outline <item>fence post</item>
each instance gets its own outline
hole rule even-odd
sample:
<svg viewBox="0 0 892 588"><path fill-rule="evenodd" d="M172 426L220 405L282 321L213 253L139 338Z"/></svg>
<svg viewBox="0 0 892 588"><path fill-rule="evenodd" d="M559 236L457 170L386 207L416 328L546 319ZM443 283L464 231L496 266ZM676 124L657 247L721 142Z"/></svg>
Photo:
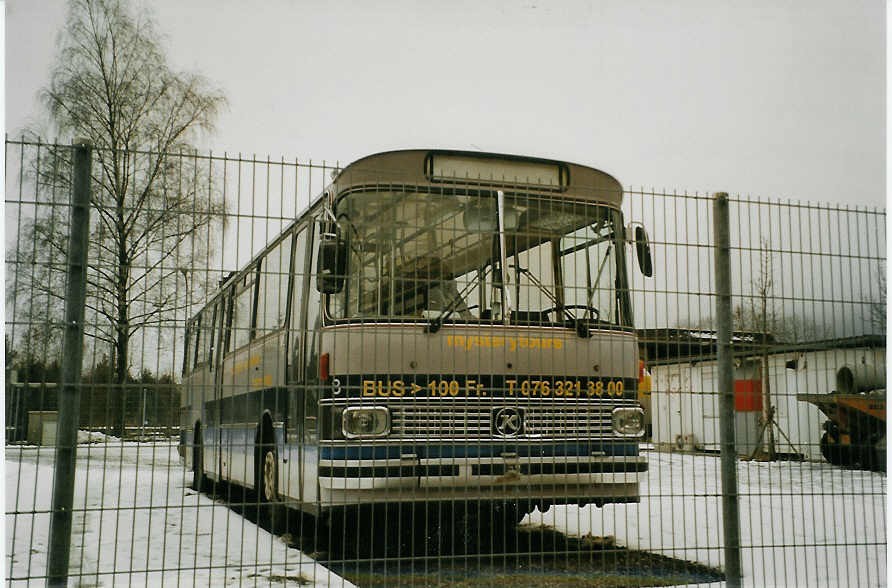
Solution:
<svg viewBox="0 0 892 588"><path fill-rule="evenodd" d="M89 228L90 189L92 146L88 140L78 139L73 142L73 187L65 300L65 327L61 363L61 376L62 386L59 394L57 436L48 564L48 579L51 586L67 586L71 535L77 437L78 430L85 305L87 256Z"/></svg>
<svg viewBox="0 0 892 588"><path fill-rule="evenodd" d="M735 418L732 352L731 348L732 328L731 280L730 261L730 229L728 193L715 193L713 207L714 218L716 310L718 389L719 395L722 504L726 585L730 588L738 588L741 584L740 529L737 471L737 453L735 445Z"/></svg>

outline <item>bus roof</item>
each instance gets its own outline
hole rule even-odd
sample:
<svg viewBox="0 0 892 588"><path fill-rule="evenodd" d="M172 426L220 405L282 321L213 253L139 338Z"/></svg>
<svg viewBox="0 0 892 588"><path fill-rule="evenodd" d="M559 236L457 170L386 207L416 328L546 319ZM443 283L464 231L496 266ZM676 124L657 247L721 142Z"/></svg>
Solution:
<svg viewBox="0 0 892 588"><path fill-rule="evenodd" d="M339 195L351 190L380 185L405 185L474 190L504 188L508 191L519 190L532 193L559 194L565 198L605 203L618 207L621 203L623 190L621 184L609 174L587 166L555 160L504 154L451 150L414 149L384 152L367 156L347 165L336 177L332 185L334 195Z"/></svg>

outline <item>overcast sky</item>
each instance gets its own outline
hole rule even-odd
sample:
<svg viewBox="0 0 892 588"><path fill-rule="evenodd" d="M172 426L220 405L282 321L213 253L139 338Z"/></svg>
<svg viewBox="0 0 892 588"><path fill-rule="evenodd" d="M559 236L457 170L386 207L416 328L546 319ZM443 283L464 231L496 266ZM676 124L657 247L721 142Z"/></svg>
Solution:
<svg viewBox="0 0 892 588"><path fill-rule="evenodd" d="M707 192L721 190L734 194L872 205L885 205L885 7L884 0L780 1L651 0L408 2L157 0L150 2L174 67L204 73L226 93L230 104L206 146L222 152L348 161L376 151L410 147L443 147L552 157L602 168L628 187ZM35 94L47 82L57 34L65 19L65 3L59 0L6 0L6 126L13 135L39 113Z"/></svg>

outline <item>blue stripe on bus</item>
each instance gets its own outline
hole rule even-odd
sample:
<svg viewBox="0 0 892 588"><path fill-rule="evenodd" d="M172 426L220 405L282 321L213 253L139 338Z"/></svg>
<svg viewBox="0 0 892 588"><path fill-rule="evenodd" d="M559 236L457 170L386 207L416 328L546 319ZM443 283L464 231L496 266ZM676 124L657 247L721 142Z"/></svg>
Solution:
<svg viewBox="0 0 892 588"><path fill-rule="evenodd" d="M590 443L586 444L553 444L541 445L535 444L525 445L521 444L503 445L464 445L460 444L440 445L398 445L330 447L320 447L320 459L394 459L406 454L415 454L419 459L432 458L456 458L497 457L504 453L515 453L521 457L589 456L594 452L602 452L607 456L638 456L638 443Z"/></svg>

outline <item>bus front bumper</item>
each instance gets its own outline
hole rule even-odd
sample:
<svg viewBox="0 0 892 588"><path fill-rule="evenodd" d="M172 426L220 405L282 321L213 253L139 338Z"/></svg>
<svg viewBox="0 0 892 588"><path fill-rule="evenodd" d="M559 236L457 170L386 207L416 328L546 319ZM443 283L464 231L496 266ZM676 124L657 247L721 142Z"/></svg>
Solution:
<svg viewBox="0 0 892 588"><path fill-rule="evenodd" d="M457 458L433 458L419 459L411 454L396 459L321 460L319 464L319 485L322 504L336 505L375 502L409 502L457 499L560 499L564 501L580 501L601 502L637 500L639 483L647 474L647 460L643 456L541 457L521 457L506 455L499 457Z"/></svg>

